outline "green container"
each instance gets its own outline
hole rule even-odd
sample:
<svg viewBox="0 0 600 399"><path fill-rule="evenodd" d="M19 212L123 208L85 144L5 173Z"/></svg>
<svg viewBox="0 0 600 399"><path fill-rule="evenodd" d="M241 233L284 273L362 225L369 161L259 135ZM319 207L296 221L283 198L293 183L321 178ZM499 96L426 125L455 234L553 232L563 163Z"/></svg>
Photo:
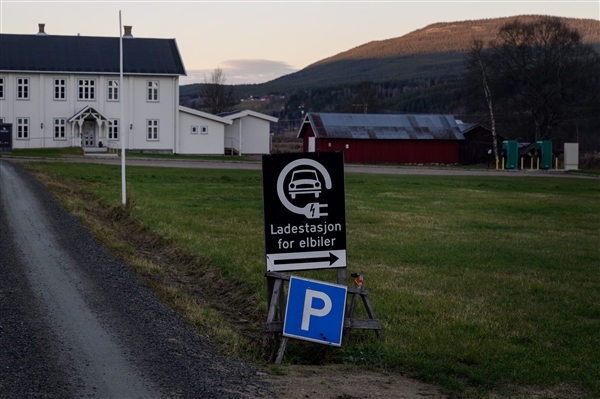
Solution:
<svg viewBox="0 0 600 399"><path fill-rule="evenodd" d="M539 165L540 169L551 169L553 165L552 164L553 158L552 145L552 141L537 141L536 146L537 154L539 158Z"/></svg>
<svg viewBox="0 0 600 399"><path fill-rule="evenodd" d="M502 147L506 161L504 165L505 169L516 169L518 166L518 142L515 140L508 140L502 142Z"/></svg>

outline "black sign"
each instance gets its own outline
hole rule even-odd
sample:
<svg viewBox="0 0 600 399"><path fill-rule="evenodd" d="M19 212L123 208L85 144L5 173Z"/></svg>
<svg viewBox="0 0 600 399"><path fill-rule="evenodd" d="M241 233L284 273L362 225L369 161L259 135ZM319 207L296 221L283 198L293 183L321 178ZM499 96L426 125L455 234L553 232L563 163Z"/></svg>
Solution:
<svg viewBox="0 0 600 399"><path fill-rule="evenodd" d="M8 152L12 151L12 124L0 124L0 152Z"/></svg>
<svg viewBox="0 0 600 399"><path fill-rule="evenodd" d="M343 152L338 152L264 155L262 163L263 169L264 214L265 224L265 240L267 271L287 271L346 267L346 235Z"/></svg>

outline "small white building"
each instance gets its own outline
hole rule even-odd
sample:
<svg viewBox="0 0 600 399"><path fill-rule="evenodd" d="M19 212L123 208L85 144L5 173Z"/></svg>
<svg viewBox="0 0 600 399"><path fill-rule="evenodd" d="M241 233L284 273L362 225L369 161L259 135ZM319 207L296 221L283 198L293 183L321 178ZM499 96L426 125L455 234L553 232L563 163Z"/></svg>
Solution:
<svg viewBox="0 0 600 399"><path fill-rule="evenodd" d="M57 36L46 34L44 24L39 24L39 33L30 35L0 34L0 123L12 124L12 148L106 147L121 148L121 126L125 134L125 148L129 150L165 152L187 154L224 154L226 148L233 148L233 152L239 154L264 154L270 152L269 123L278 119L248 110L221 117L179 106L179 77L186 73L175 39L133 38L130 27L126 27L123 39L123 87L120 87L120 39L113 37ZM124 116L121 116L121 102L125 103Z"/></svg>
<svg viewBox="0 0 600 399"><path fill-rule="evenodd" d="M233 123L231 120L200 111L185 107L179 105L179 119L180 131L177 149L176 153L183 154L224 154L225 149L224 145L225 129Z"/></svg>
<svg viewBox="0 0 600 399"><path fill-rule="evenodd" d="M276 123L279 119L277 118L249 110L245 110L219 114L221 116L232 121L231 125L225 127L225 148L235 154L241 155L258 154L269 154L271 149L270 122Z"/></svg>

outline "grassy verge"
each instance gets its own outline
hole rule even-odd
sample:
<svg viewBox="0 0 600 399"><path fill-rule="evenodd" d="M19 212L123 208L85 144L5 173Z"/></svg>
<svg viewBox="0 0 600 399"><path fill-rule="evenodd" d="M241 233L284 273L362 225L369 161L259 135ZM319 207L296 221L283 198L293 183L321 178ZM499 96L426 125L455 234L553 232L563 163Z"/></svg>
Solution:
<svg viewBox="0 0 600 399"><path fill-rule="evenodd" d="M149 158L171 160L196 160L238 162L256 162L261 160L260 156L237 156L215 155L191 155L169 154L159 154L135 152L126 152L126 157L139 158ZM66 148L27 149L13 149L11 155L13 156L24 157L60 158L74 156L83 156L83 149L80 147L68 147ZM119 156L121 152L117 152Z"/></svg>
<svg viewBox="0 0 600 399"><path fill-rule="evenodd" d="M65 148L54 148L32 149L13 149L11 155L13 156L26 157L58 158L73 156L83 156L83 151L81 147L67 147Z"/></svg>
<svg viewBox="0 0 600 399"><path fill-rule="evenodd" d="M287 361L302 362L327 361L376 366L443 384L456 391L483 397L499 389L521 398L524 386L564 397L600 397L600 185L597 180L558 178L398 176L346 174L346 189L349 272L362 271L375 310L383 325L385 340L377 343L371 332L354 332L341 350L294 342L289 348ZM26 165L58 191L64 204L92 224L111 219L111 226L97 225L112 249L130 262L162 296L200 328L217 338L232 352L258 357L256 333L266 314L265 296L261 176L259 171L199 170L131 167L127 170L130 205L124 212L120 206L120 167L101 165L28 164ZM136 228L118 234L110 232L129 217L136 222ZM116 239L136 231L143 237L137 245ZM145 261L144 254L156 248L166 248L160 256ZM319 272L310 276L334 281L333 272ZM98 207L107 210L93 217Z"/></svg>

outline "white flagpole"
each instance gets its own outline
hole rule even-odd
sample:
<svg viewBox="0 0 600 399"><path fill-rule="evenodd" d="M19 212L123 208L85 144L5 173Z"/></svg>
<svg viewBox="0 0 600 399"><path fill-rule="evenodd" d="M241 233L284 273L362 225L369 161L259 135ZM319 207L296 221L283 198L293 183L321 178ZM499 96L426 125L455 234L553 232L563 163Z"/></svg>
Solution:
<svg viewBox="0 0 600 399"><path fill-rule="evenodd" d="M125 102L123 86L123 38L122 34L121 11L119 11L119 21L120 43L120 69L119 92L119 96L121 112L120 122L119 123L121 147L121 169L122 177L121 175L122 191L122 204L126 206L126 184L125 161L125 146L124 127L125 121L124 102Z"/></svg>

